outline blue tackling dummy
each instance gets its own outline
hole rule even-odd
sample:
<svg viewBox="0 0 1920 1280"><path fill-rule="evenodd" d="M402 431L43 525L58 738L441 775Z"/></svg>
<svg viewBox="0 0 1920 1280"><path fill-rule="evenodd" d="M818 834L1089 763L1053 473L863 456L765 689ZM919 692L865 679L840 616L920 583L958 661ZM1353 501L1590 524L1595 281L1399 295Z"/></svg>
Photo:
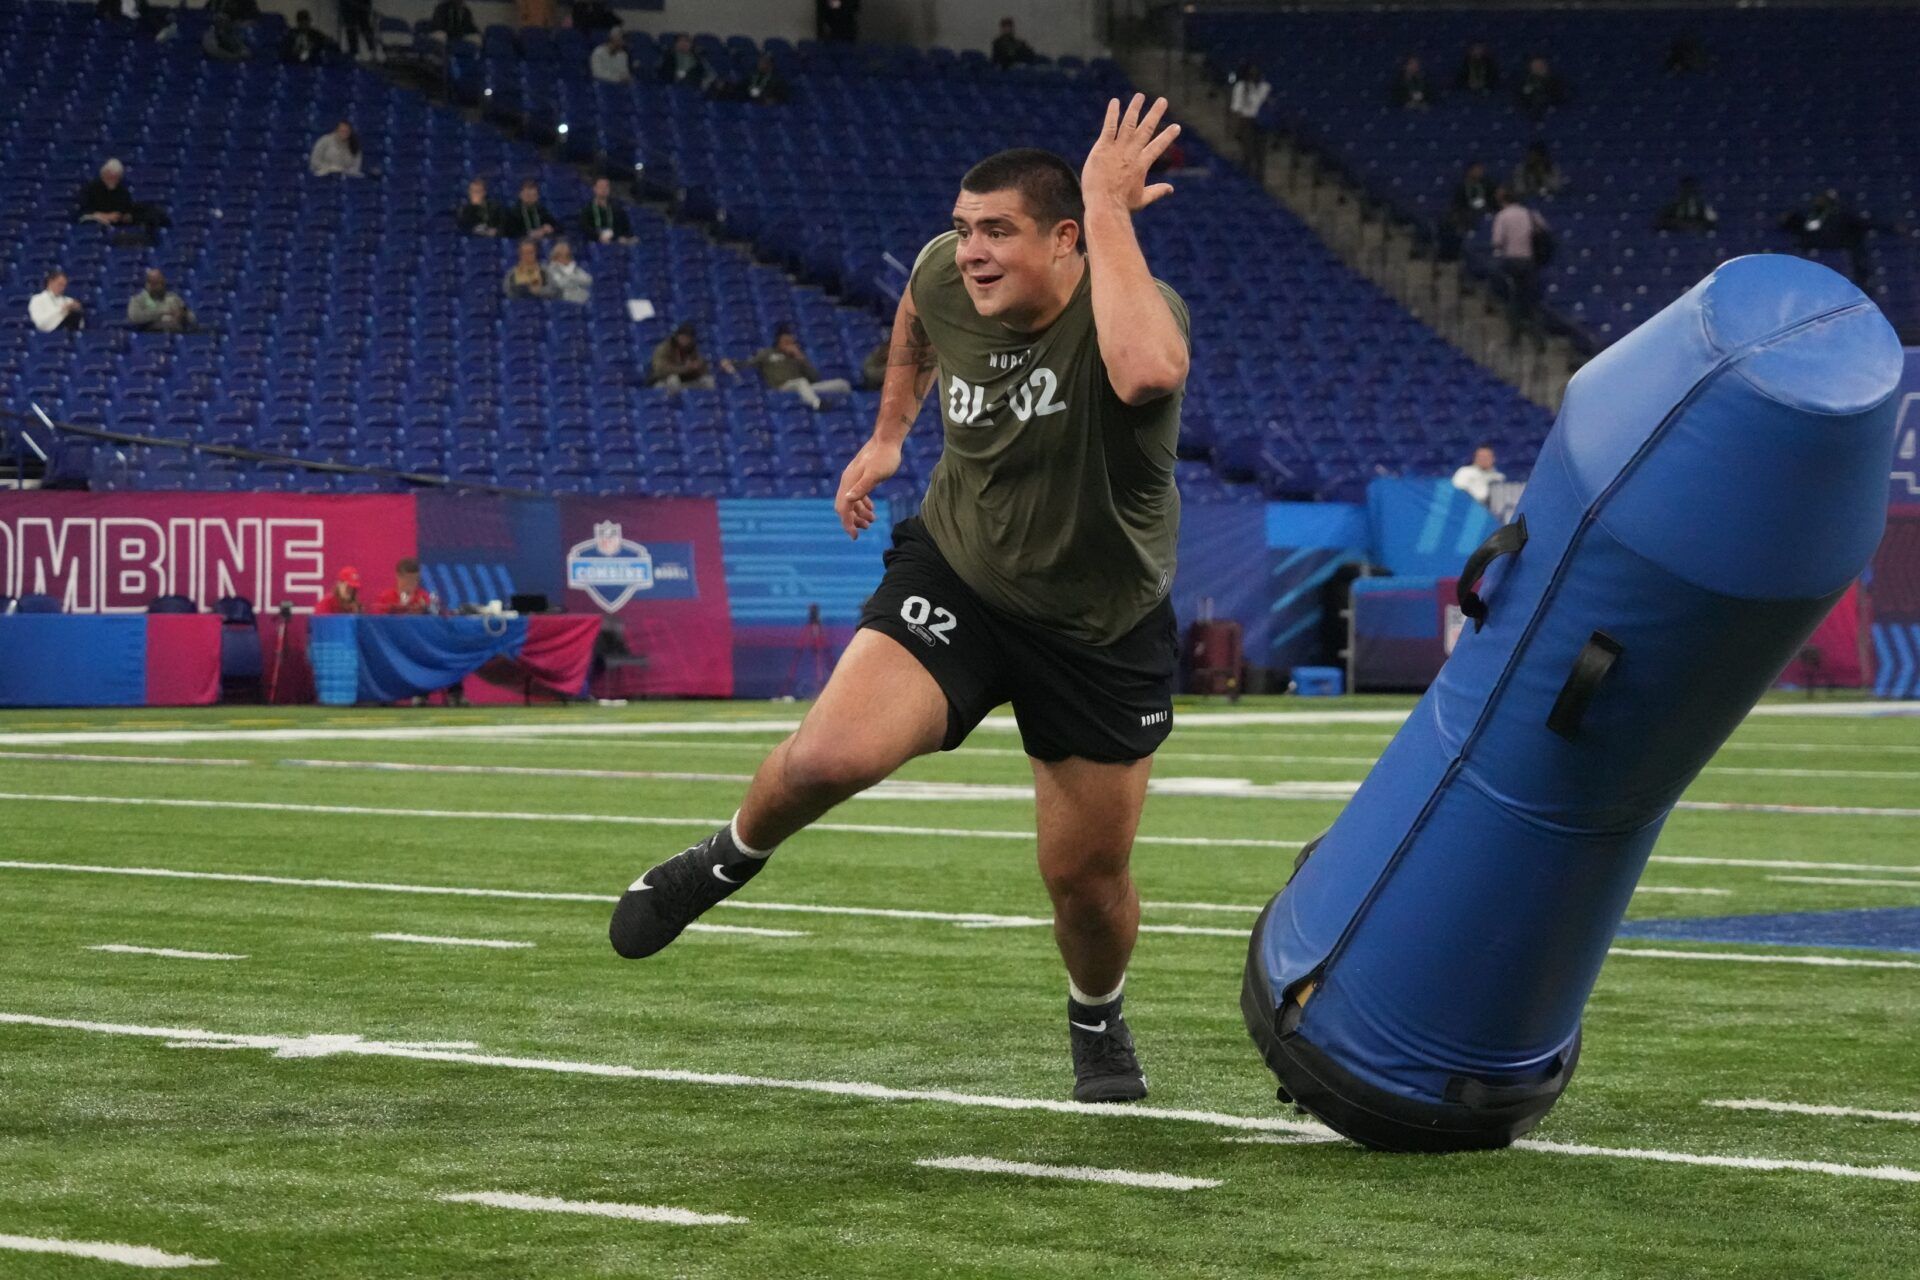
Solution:
<svg viewBox="0 0 1920 1280"><path fill-rule="evenodd" d="M1675 802L1869 560L1882 533L1902 346L1875 305L1836 272L1790 256L1734 259L1584 368L1572 382L1515 517L1470 559L1459 584L1467 625L1452 656L1338 821L1309 848L1253 930L1241 1003L1248 1030L1290 1099L1347 1137L1380 1149L1433 1151L1501 1147L1535 1126L1565 1089L1580 1052L1580 1016L1655 840Z"/></svg>

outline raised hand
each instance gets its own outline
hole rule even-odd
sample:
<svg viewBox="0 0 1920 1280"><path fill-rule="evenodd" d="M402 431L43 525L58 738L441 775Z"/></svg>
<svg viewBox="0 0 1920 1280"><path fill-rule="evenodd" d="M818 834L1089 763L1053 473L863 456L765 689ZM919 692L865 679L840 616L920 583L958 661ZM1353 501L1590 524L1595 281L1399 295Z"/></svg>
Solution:
<svg viewBox="0 0 1920 1280"><path fill-rule="evenodd" d="M1157 99L1143 117L1144 95L1135 94L1122 114L1119 99L1110 100L1101 132L1084 163L1081 178L1083 200L1090 206L1098 202L1112 202L1132 213L1173 192L1169 183L1145 184L1151 167L1180 133L1179 124L1158 128L1168 106L1166 98Z"/></svg>

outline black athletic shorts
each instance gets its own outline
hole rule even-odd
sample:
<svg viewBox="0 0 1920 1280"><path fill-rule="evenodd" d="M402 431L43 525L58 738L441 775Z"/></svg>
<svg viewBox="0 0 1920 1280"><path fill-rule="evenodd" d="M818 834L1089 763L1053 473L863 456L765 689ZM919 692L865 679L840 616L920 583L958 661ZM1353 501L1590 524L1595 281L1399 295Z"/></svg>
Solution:
<svg viewBox="0 0 1920 1280"><path fill-rule="evenodd" d="M859 625L893 637L918 659L940 686L950 706L944 750L954 750L993 708L1011 701L1026 754L1050 762L1076 757L1098 762L1127 762L1151 755L1169 734L1178 655L1175 615L1166 599L1117 642L1103 647L1084 643L986 604L954 572L916 517L896 525L882 582L864 605Z"/></svg>

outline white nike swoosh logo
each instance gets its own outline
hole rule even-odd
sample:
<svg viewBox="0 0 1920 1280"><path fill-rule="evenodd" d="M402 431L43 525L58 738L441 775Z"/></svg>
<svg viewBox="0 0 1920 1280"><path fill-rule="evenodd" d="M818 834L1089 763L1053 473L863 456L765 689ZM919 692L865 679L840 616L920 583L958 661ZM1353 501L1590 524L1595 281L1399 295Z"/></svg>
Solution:
<svg viewBox="0 0 1920 1280"><path fill-rule="evenodd" d="M629 886L628 892L637 892L650 890L652 886L646 883L644 875L636 880L633 884Z"/></svg>
<svg viewBox="0 0 1920 1280"><path fill-rule="evenodd" d="M1104 1033L1108 1027L1108 1020L1103 1020L1097 1024L1091 1025L1070 1021L1070 1025L1078 1029L1091 1033Z"/></svg>
<svg viewBox="0 0 1920 1280"><path fill-rule="evenodd" d="M711 867L712 876L724 883L731 885L738 885L745 882L732 879L725 874L720 866L717 864Z"/></svg>

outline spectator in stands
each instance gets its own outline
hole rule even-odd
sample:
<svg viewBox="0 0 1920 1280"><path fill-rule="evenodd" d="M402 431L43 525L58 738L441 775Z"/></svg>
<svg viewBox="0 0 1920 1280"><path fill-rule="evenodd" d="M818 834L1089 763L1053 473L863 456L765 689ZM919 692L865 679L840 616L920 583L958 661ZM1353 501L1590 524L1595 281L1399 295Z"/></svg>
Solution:
<svg viewBox="0 0 1920 1280"><path fill-rule="evenodd" d="M590 74L595 81L613 84L626 84L632 82L630 57L625 49L622 34L618 29L608 30L606 40L592 51L590 58Z"/></svg>
<svg viewBox="0 0 1920 1280"><path fill-rule="evenodd" d="M1843 249L1849 256L1851 278L1863 286L1871 277L1871 264L1866 252L1866 236L1874 227L1873 222L1844 203L1835 189L1829 188L1816 196L1805 208L1792 210L1783 216L1780 225L1794 236L1802 254L1811 254L1823 249Z"/></svg>
<svg viewBox="0 0 1920 1280"><path fill-rule="evenodd" d="M792 326L783 323L776 329L773 345L757 352L746 362L758 370L764 383L768 388L794 394L812 409L820 409L822 394L848 394L852 388L846 379L820 380L819 371L807 357Z"/></svg>
<svg viewBox="0 0 1920 1280"><path fill-rule="evenodd" d="M368 58L379 58L380 44L374 25L372 0L337 0L339 28L349 57L359 61L363 42Z"/></svg>
<svg viewBox="0 0 1920 1280"><path fill-rule="evenodd" d="M662 387L669 391L678 391L688 386L706 389L715 388L715 379L707 359L699 352L695 327L684 322L666 339L656 346L652 354L648 384Z"/></svg>
<svg viewBox="0 0 1920 1280"><path fill-rule="evenodd" d="M444 41L478 40L481 33L470 6L463 0L440 0L432 11L428 24L429 33Z"/></svg>
<svg viewBox="0 0 1920 1280"><path fill-rule="evenodd" d="M530 179L522 183L517 204L508 213L504 228L506 233L533 239L542 239L559 233L559 225L551 210L541 201L537 182Z"/></svg>
<svg viewBox="0 0 1920 1280"><path fill-rule="evenodd" d="M126 317L129 328L145 332L184 333L193 331L197 326L195 316L180 294L169 289L164 273L158 269L149 269L145 275L145 288L128 299Z"/></svg>
<svg viewBox="0 0 1920 1280"><path fill-rule="evenodd" d="M716 78L716 74L707 62L696 50L691 36L683 33L676 38L672 46L664 52L658 70L658 77L664 84L689 85L703 90L709 88Z"/></svg>
<svg viewBox="0 0 1920 1280"><path fill-rule="evenodd" d="M1404 60L1396 74L1390 92L1392 105L1405 109L1425 110L1432 105L1433 98L1428 80L1418 57L1410 56Z"/></svg>
<svg viewBox="0 0 1920 1280"><path fill-rule="evenodd" d="M384 590L375 602L373 613L386 615L426 615L435 612L435 600L431 592L421 584L421 566L417 558L409 556L401 559L395 565L396 586Z"/></svg>
<svg viewBox="0 0 1920 1280"><path fill-rule="evenodd" d="M1674 38L1667 50L1664 61L1664 68L1669 77L1705 72L1709 66L1709 57L1703 44L1697 37L1689 33L1682 33Z"/></svg>
<svg viewBox="0 0 1920 1280"><path fill-rule="evenodd" d="M224 14L216 14L202 39L202 50L206 57L215 61L230 62L247 61L251 56L251 52L241 36L238 23Z"/></svg>
<svg viewBox="0 0 1920 1280"><path fill-rule="evenodd" d="M258 19L261 13L257 0L207 0L206 11L213 19L226 18L237 26L244 26Z"/></svg>
<svg viewBox="0 0 1920 1280"><path fill-rule="evenodd" d="M97 223L108 228L137 226L151 231L169 224L164 211L153 205L136 202L124 180L124 167L118 159L109 158L101 167L98 178L85 185L79 195L76 221Z"/></svg>
<svg viewBox="0 0 1920 1280"><path fill-rule="evenodd" d="M1556 195L1565 185L1564 176L1553 160L1546 142L1540 138L1529 142L1522 160L1515 168L1508 184L1509 189L1522 199L1545 199Z"/></svg>
<svg viewBox="0 0 1920 1280"><path fill-rule="evenodd" d="M991 45L991 58L994 65L1002 70L1043 61L1033 48L1016 34L1014 17L1008 16L1000 20L998 33Z"/></svg>
<svg viewBox="0 0 1920 1280"><path fill-rule="evenodd" d="M516 262L507 272L503 282L503 293L510 299L546 298L550 296L546 274L539 259L537 242L531 238L521 240L518 246Z"/></svg>
<svg viewBox="0 0 1920 1280"><path fill-rule="evenodd" d="M598 243L616 242L627 244L636 242L629 216L623 206L613 199L611 181L604 176L594 182L591 201L581 212L578 220L584 234Z"/></svg>
<svg viewBox="0 0 1920 1280"><path fill-rule="evenodd" d="M575 0L571 7L571 18L572 26L590 38L603 32L608 32L624 26L624 21L606 0Z"/></svg>
<svg viewBox="0 0 1920 1280"><path fill-rule="evenodd" d="M334 585L314 605L313 612L317 615L359 614L363 611L360 596L361 578L356 568L349 566L339 570Z"/></svg>
<svg viewBox="0 0 1920 1280"><path fill-rule="evenodd" d="M762 52L757 60L754 72L745 85L746 100L767 105L776 105L786 102L791 94L786 80L778 74L771 54Z"/></svg>
<svg viewBox="0 0 1920 1280"><path fill-rule="evenodd" d="M1517 100L1523 112L1533 119L1541 119L1549 109L1563 105L1568 101L1569 92L1563 78L1553 70L1545 57L1535 56L1528 61L1525 75L1517 90Z"/></svg>
<svg viewBox="0 0 1920 1280"><path fill-rule="evenodd" d="M1455 87L1460 91L1480 96L1487 96L1497 91L1500 81L1499 67L1486 43L1476 42L1468 47L1455 78Z"/></svg>
<svg viewBox="0 0 1920 1280"><path fill-rule="evenodd" d="M858 17L861 0L816 0L816 33L819 40L852 43L858 40Z"/></svg>
<svg viewBox="0 0 1920 1280"><path fill-rule="evenodd" d="M1229 103L1235 133L1240 146L1243 167L1258 179L1264 179L1267 139L1266 133L1259 123L1259 115L1271 92L1271 86L1256 63L1247 60L1232 77Z"/></svg>
<svg viewBox="0 0 1920 1280"><path fill-rule="evenodd" d="M332 176L363 177L363 159L361 143L350 122L343 120L316 141L310 153L309 163L310 171L314 176Z"/></svg>
<svg viewBox="0 0 1920 1280"><path fill-rule="evenodd" d="M1517 343L1524 333L1534 332L1539 288L1539 266L1537 236L1546 229L1545 220L1514 193L1501 189L1495 198L1500 208L1492 224L1492 247L1495 263L1503 280L1506 294L1510 343Z"/></svg>
<svg viewBox="0 0 1920 1280"><path fill-rule="evenodd" d="M890 339L882 339L866 356L862 364L862 387L866 390L880 390L883 386L887 367L890 361L891 345Z"/></svg>
<svg viewBox="0 0 1920 1280"><path fill-rule="evenodd" d="M1489 176L1484 162L1475 159L1468 164L1450 199L1448 214L1440 229L1438 250L1441 261L1457 261L1466 238L1470 237L1482 218L1494 210L1496 189Z"/></svg>
<svg viewBox="0 0 1920 1280"><path fill-rule="evenodd" d="M55 268L45 276L44 290L29 300L29 316L36 330L42 333L50 333L60 329L78 330L84 328L84 308L78 300L66 296L68 280L63 270Z"/></svg>
<svg viewBox="0 0 1920 1280"><path fill-rule="evenodd" d="M1505 482L1506 477L1495 467L1495 451L1490 444L1482 444L1475 448L1472 463L1458 468L1451 479L1455 488L1467 493L1477 502L1483 505L1490 505L1493 484Z"/></svg>
<svg viewBox="0 0 1920 1280"><path fill-rule="evenodd" d="M1681 177L1675 197L1662 210L1655 222L1656 229L1666 231L1711 231L1717 226L1718 213L1702 194L1697 178L1689 175Z"/></svg>
<svg viewBox="0 0 1920 1280"><path fill-rule="evenodd" d="M339 50L334 41L313 27L310 12L303 9L296 13L295 24L283 39L281 50L281 61L290 64L314 66L330 61Z"/></svg>
<svg viewBox="0 0 1920 1280"><path fill-rule="evenodd" d="M462 234L492 237L499 236L507 212L489 197L487 181L476 177L469 182L466 201L460 206L456 214L457 224Z"/></svg>
<svg viewBox="0 0 1920 1280"><path fill-rule="evenodd" d="M570 244L564 240L555 240L550 246L545 271L546 296L570 303L584 305L590 300L593 277L575 261Z"/></svg>

